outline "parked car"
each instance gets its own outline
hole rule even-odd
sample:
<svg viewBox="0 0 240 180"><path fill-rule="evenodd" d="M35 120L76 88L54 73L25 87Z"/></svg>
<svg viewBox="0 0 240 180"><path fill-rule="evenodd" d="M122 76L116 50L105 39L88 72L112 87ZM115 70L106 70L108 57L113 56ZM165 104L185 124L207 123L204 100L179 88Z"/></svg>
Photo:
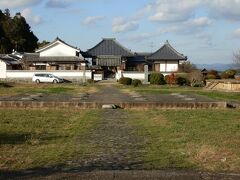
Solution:
<svg viewBox="0 0 240 180"><path fill-rule="evenodd" d="M56 83L54 84L59 83L65 82L64 81L64 79L56 76L52 74L51 74L44 73L46 74L41 73L43 74L37 73L32 77L32 82L40 83L43 82Z"/></svg>
<svg viewBox="0 0 240 180"><path fill-rule="evenodd" d="M236 78L234 79L240 80L240 72L238 73L236 73L234 77Z"/></svg>

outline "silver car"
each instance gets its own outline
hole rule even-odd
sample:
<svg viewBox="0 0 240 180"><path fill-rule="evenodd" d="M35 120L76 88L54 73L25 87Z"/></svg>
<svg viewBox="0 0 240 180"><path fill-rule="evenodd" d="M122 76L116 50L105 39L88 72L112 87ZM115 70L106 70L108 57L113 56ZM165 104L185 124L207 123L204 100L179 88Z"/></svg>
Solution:
<svg viewBox="0 0 240 180"><path fill-rule="evenodd" d="M32 78L32 82L40 83L42 82L46 83L44 82L49 83L53 83L57 84L55 83L60 83L64 82L64 79L56 76L52 74L42 73L36 73Z"/></svg>

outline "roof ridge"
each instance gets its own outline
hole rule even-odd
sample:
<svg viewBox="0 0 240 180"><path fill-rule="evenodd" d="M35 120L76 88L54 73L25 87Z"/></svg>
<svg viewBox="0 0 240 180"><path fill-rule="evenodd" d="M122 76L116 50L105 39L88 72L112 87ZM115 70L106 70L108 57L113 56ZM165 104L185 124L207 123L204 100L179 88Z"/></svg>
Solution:
<svg viewBox="0 0 240 180"><path fill-rule="evenodd" d="M180 53L175 49L172 47L168 41L168 39L165 45L167 45L170 49L171 47L171 51L172 50L179 55L185 57L184 54Z"/></svg>
<svg viewBox="0 0 240 180"><path fill-rule="evenodd" d="M150 58L158 54L158 53L162 53L160 52L165 48L167 48L171 50L171 51L177 56L172 59L177 59L176 57L178 56L179 59L187 59L187 56L183 56L185 55L178 52L178 51L171 46L168 40L163 44L165 45L163 45L156 51L147 57L150 59L152 59Z"/></svg>
<svg viewBox="0 0 240 180"><path fill-rule="evenodd" d="M89 52L101 45L103 43L107 41L111 41L115 43L117 46L121 48L129 54L131 55L135 55L134 54L131 50L127 48L122 45L121 46L121 42L120 44L116 39L117 38L102 38L102 41L101 41L93 47L87 50L87 52Z"/></svg>
<svg viewBox="0 0 240 180"><path fill-rule="evenodd" d="M51 46L58 41L74 49L76 49L80 51L80 49L69 44L64 41L57 36L54 40L54 41L51 42L36 50L35 51L35 52L39 51L38 52L42 50L47 48L47 47Z"/></svg>
<svg viewBox="0 0 240 180"><path fill-rule="evenodd" d="M134 55L134 53L130 50L132 49L129 49L120 44L115 38L114 41L114 42L122 48L127 51L131 54Z"/></svg>
<svg viewBox="0 0 240 180"><path fill-rule="evenodd" d="M116 40L116 38L101 38L104 40Z"/></svg>

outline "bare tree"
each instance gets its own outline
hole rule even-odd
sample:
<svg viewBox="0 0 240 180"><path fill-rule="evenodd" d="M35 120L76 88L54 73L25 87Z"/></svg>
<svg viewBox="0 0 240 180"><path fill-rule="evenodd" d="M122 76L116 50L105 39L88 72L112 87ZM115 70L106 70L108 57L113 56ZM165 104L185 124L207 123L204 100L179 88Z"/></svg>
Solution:
<svg viewBox="0 0 240 180"><path fill-rule="evenodd" d="M190 73L198 69L197 68L195 65L188 61L187 61L185 62L184 62L180 64L179 63L179 67L178 72L183 73Z"/></svg>

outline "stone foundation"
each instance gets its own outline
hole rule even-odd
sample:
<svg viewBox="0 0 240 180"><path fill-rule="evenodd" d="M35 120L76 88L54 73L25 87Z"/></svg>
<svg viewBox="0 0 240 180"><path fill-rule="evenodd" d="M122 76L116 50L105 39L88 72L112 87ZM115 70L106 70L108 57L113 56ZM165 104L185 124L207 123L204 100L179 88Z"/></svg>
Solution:
<svg viewBox="0 0 240 180"><path fill-rule="evenodd" d="M225 102L200 102L178 103L150 103L142 102L144 103L136 102L138 103L133 102L131 103L115 103L116 107L126 109L150 109L154 108L161 109L218 109L227 108L227 103ZM32 101L0 101L0 108L69 108L69 107L73 108L86 109L102 109L103 104L105 103L91 102L49 102L44 101L40 102Z"/></svg>
<svg viewBox="0 0 240 180"><path fill-rule="evenodd" d="M206 83L206 88L209 89L216 90L231 91L236 92L240 92L240 80L236 80L232 79L233 80L229 79L231 80L225 79L227 80L207 80Z"/></svg>

